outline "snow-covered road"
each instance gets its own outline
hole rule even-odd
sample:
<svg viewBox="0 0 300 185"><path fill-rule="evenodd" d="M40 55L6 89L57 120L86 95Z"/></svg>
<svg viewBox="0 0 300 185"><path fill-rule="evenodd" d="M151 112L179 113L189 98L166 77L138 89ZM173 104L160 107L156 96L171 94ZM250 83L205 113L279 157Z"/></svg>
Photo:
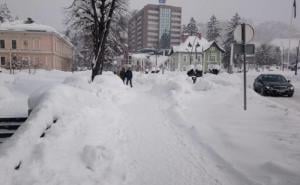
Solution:
<svg viewBox="0 0 300 185"><path fill-rule="evenodd" d="M295 109L293 110L300 112L300 83L298 82L296 82L292 84L296 87L294 95L292 98L282 97L270 97L270 100L275 102L281 104L281 105L291 109Z"/></svg>
<svg viewBox="0 0 300 185"><path fill-rule="evenodd" d="M294 96L290 98L288 97L264 97L267 99L282 106L295 111L300 112L300 76L296 76L295 77L294 72L290 71L286 72L278 71L264 71L263 73L271 74L275 73L276 74L280 74L284 75L287 79L291 80L291 82L294 86L295 87L295 91ZM256 72L250 72L249 74L248 72L247 79L248 87L251 88L255 78L260 74ZM242 78L241 74L240 77L241 78Z"/></svg>

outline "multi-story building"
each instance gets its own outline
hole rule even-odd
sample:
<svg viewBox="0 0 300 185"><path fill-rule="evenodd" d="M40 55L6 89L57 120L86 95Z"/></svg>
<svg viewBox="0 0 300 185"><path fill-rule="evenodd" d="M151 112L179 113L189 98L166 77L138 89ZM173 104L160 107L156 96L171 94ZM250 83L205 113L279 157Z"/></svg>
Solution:
<svg viewBox="0 0 300 185"><path fill-rule="evenodd" d="M136 51L145 48L168 49L175 45L179 45L181 40L181 22L182 10L180 7L176 7L167 5L152 5L147 5L130 19L129 24L128 36L129 44L129 51Z"/></svg>
<svg viewBox="0 0 300 185"><path fill-rule="evenodd" d="M34 68L50 70L56 69L57 70L68 71L72 71L73 55L73 46L64 36L57 32L54 28L47 26L33 23L31 24L25 24L19 21L18 22L6 23L0 24L0 66L7 69L12 68L18 69L30 68Z"/></svg>

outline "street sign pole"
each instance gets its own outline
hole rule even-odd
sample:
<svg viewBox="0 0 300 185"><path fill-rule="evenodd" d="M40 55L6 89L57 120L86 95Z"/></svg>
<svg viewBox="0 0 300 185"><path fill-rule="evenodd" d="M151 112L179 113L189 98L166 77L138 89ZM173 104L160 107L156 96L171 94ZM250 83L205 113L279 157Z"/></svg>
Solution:
<svg viewBox="0 0 300 185"><path fill-rule="evenodd" d="M242 26L241 28L242 34L241 32L242 36L242 40L243 52L244 71L244 109L246 112L247 108L247 102L246 81L247 83L246 78L246 36L245 23L244 23L240 26Z"/></svg>
<svg viewBox="0 0 300 185"><path fill-rule="evenodd" d="M246 62L247 48L251 50L252 47L252 53L254 53L255 47L255 45L251 45L251 44L246 45L246 43L249 43L254 37L254 30L252 26L244 23L237 26L234 32L234 38L237 43L241 44L241 54L243 55L244 77L244 109L246 112L247 108L247 85L246 66ZM251 51L248 52L251 53ZM238 46L237 48L239 48Z"/></svg>
<svg viewBox="0 0 300 185"><path fill-rule="evenodd" d="M300 39L299 42L297 49L297 55L296 62L295 75L297 75L298 69L298 62L299 58L298 60L299 56L299 51L300 43Z"/></svg>

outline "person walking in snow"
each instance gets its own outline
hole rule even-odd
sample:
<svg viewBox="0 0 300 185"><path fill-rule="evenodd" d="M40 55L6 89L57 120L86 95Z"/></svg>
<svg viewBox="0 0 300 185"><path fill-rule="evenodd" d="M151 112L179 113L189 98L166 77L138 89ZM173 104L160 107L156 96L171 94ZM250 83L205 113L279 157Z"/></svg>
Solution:
<svg viewBox="0 0 300 185"><path fill-rule="evenodd" d="M126 72L125 75L126 80L126 84L127 86L129 82L130 84L130 86L133 87L132 84L132 80L133 74L130 67L129 67Z"/></svg>
<svg viewBox="0 0 300 185"><path fill-rule="evenodd" d="M124 67L123 66L119 74L119 75L125 85L125 78L126 72Z"/></svg>

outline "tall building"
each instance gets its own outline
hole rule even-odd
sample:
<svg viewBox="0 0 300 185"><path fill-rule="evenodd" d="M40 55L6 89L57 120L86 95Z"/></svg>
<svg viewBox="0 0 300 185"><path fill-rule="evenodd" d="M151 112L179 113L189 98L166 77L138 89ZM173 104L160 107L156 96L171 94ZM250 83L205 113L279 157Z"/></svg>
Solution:
<svg viewBox="0 0 300 185"><path fill-rule="evenodd" d="M128 37L129 41L129 51L136 51L145 48L152 48L167 49L174 45L179 45L181 40L181 23L182 11L181 7L178 7L166 5L152 5L147 5L130 19L129 24Z"/></svg>

